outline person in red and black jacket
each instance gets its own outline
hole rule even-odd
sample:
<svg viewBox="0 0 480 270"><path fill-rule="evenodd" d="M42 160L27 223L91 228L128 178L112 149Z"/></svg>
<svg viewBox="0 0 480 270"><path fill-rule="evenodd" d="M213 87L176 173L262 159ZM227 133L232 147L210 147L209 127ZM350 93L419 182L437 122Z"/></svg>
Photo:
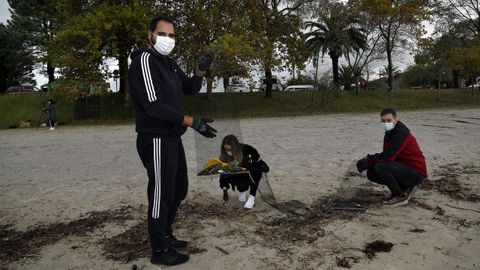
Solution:
<svg viewBox="0 0 480 270"><path fill-rule="evenodd" d="M415 138L405 124L398 120L395 110L388 108L381 111L381 124L385 132L383 147L383 152L370 155L362 159L357 162L357 168L359 172L367 171L367 176L369 180L387 186L393 194L383 203L387 205L403 205L408 204L408 200L412 197L417 187L427 176L427 170L425 158Z"/></svg>

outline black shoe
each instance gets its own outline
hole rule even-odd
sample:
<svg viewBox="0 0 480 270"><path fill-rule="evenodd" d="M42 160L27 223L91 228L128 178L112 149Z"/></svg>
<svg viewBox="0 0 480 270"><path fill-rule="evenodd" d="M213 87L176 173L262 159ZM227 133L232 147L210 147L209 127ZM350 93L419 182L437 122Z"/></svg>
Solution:
<svg viewBox="0 0 480 270"><path fill-rule="evenodd" d="M188 243L187 241L179 240L176 237L172 235L168 238L169 244L170 246L174 248L186 248L188 247Z"/></svg>
<svg viewBox="0 0 480 270"><path fill-rule="evenodd" d="M179 253L174 249L170 248L165 251L152 251L150 262L155 265L165 265L169 266L178 265L186 262L189 260L189 256Z"/></svg>

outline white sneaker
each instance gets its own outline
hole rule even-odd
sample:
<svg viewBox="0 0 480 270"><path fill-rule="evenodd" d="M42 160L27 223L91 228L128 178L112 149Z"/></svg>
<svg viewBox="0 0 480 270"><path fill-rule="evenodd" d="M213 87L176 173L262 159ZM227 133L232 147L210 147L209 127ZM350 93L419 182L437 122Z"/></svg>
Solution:
<svg viewBox="0 0 480 270"><path fill-rule="evenodd" d="M247 193L246 191L244 192L239 192L238 197L239 201L242 202L246 202L247 200Z"/></svg>
<svg viewBox="0 0 480 270"><path fill-rule="evenodd" d="M55 130L55 128L54 127L50 127L49 130Z"/></svg>
<svg viewBox="0 0 480 270"><path fill-rule="evenodd" d="M255 197L251 195L250 196L249 194L248 199L245 204L244 207L244 208L248 209L252 209L255 204Z"/></svg>

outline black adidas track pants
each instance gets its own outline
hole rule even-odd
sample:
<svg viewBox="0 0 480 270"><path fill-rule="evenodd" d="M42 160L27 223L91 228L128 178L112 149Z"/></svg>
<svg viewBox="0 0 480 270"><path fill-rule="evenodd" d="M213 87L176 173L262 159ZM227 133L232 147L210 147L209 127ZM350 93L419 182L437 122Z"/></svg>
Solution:
<svg viewBox="0 0 480 270"><path fill-rule="evenodd" d="M137 141L137 151L147 172L149 180L147 189L148 197L148 229L151 246L153 250L160 250L168 248L168 236L172 235L172 225L175 221L176 214L181 203L186 197L188 189L188 183L186 159L184 149L181 138L171 137L159 137L141 134L138 134Z"/></svg>

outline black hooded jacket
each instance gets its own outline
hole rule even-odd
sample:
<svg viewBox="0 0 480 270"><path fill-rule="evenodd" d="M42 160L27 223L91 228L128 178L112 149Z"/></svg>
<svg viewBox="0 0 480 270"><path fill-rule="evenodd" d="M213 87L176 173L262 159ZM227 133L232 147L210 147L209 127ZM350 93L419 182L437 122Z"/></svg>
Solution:
<svg viewBox="0 0 480 270"><path fill-rule="evenodd" d="M45 109L45 110L47 113L47 120L51 120L56 121L56 107L54 103L50 101Z"/></svg>
<svg viewBox="0 0 480 270"><path fill-rule="evenodd" d="M142 134L160 136L179 137L185 133L186 129L182 124L185 116L181 100L182 94L191 95L198 93L201 88L203 78L194 75L191 79L185 74L174 60L166 56L161 56L154 53L148 49L140 49L133 52L130 56L132 60L128 75L129 89L133 105L135 110L136 124L136 132Z"/></svg>

